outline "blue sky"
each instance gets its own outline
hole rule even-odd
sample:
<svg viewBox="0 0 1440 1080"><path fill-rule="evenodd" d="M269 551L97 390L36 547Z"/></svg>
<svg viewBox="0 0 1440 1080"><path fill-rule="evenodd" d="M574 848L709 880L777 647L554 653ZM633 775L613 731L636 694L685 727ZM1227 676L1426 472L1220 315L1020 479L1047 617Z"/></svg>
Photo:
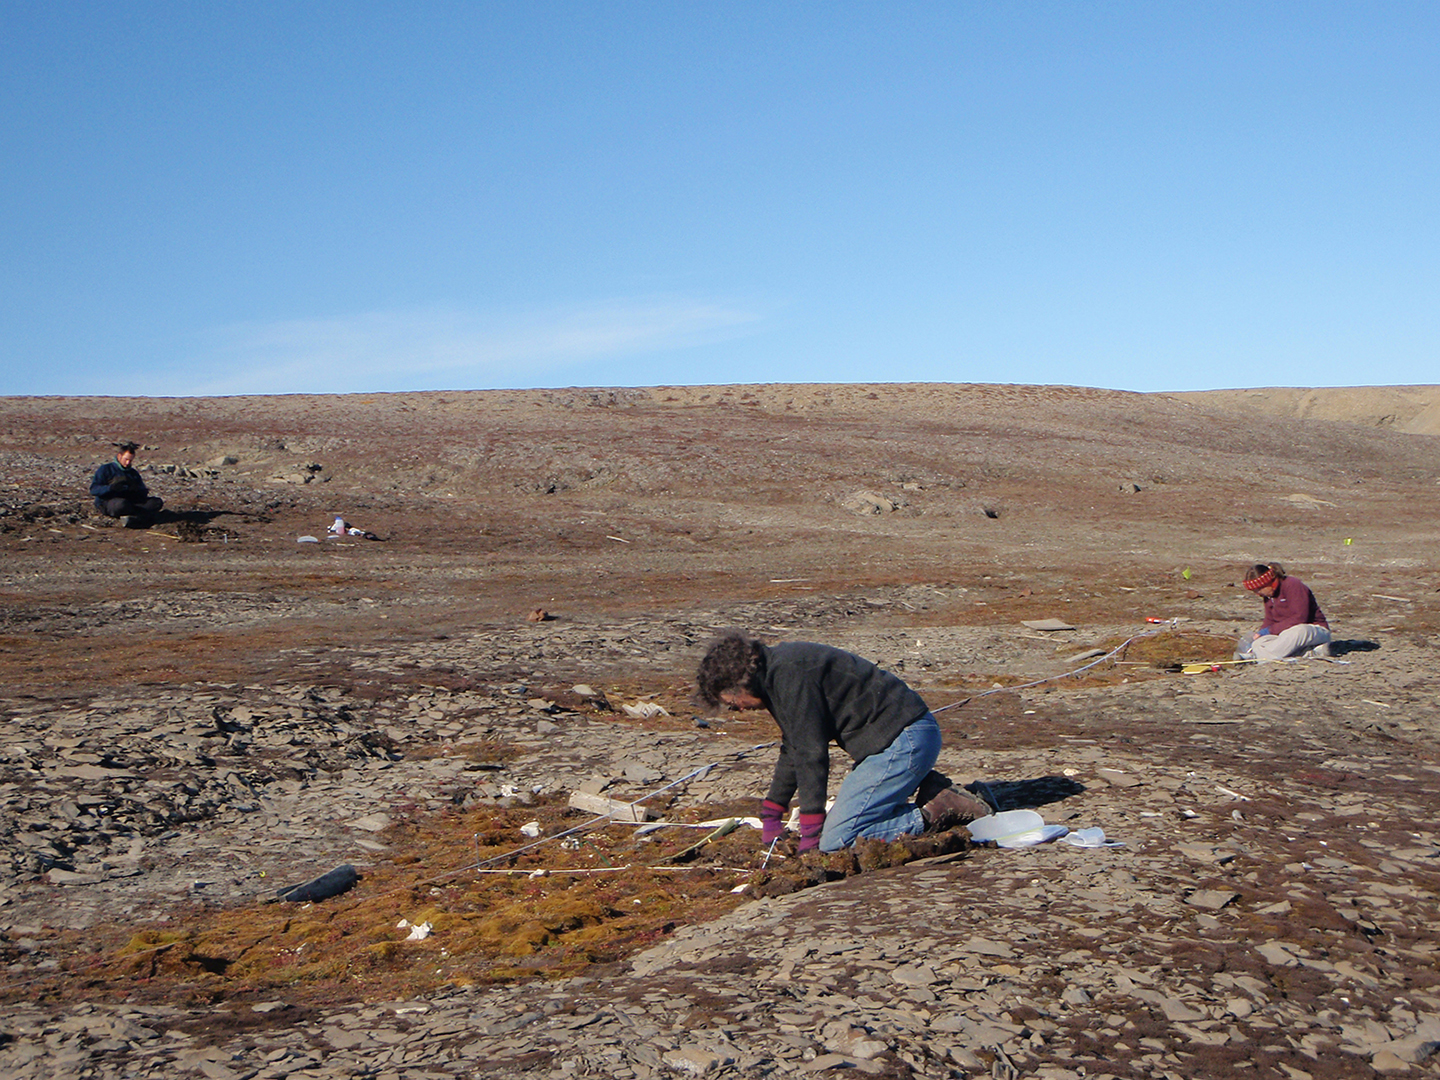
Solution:
<svg viewBox="0 0 1440 1080"><path fill-rule="evenodd" d="M874 3L38 3L0 2L0 393L171 395L765 382L918 381L1057 383L1146 390L1440 383L1440 4Z"/></svg>

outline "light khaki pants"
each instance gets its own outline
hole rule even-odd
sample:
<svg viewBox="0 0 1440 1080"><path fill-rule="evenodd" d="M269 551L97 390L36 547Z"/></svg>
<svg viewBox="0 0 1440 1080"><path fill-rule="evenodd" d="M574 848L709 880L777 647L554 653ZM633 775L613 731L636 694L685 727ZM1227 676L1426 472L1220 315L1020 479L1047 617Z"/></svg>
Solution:
<svg viewBox="0 0 1440 1080"><path fill-rule="evenodd" d="M1267 635L1254 638L1243 653L1260 660L1277 660L1303 653L1318 645L1332 641L1331 633L1327 628L1314 624L1300 624L1291 627L1276 635Z"/></svg>

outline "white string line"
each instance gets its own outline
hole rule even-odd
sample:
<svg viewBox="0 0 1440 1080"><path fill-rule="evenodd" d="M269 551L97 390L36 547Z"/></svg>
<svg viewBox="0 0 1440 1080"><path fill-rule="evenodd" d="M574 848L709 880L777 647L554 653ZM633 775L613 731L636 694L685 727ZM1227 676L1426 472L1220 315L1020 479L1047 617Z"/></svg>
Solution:
<svg viewBox="0 0 1440 1080"><path fill-rule="evenodd" d="M592 828L600 822L615 822L614 813L598 815L588 821L564 831L547 836L502 854L485 859L451 872L456 873L471 869L479 869L500 861L511 858L555 840L561 839ZM774 741L767 743L757 744L743 750L738 751L719 761L710 763L693 770L676 780L644 795L625 805L631 810L650 799L706 773L711 769L740 759L749 754L775 745Z"/></svg>
<svg viewBox="0 0 1440 1080"><path fill-rule="evenodd" d="M1134 641L1167 632L1175 627L1177 620L1172 620L1162 628L1133 635L1109 652L1074 670L1022 684L997 687L970 696L937 709L931 710L932 714L937 714L990 695L1021 690L1081 674L1090 669L1109 660L1126 649Z"/></svg>

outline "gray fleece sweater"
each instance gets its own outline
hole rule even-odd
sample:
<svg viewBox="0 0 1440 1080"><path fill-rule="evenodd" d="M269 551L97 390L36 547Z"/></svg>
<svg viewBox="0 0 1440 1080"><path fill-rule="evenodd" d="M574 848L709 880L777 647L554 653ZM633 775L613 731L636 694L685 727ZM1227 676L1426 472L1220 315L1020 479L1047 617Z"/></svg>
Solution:
<svg viewBox="0 0 1440 1080"><path fill-rule="evenodd" d="M782 747L767 798L786 806L798 789L801 813L823 812L828 786L830 742L835 742L858 762L888 746L903 729L930 712L923 699L896 676L855 655L833 647L805 642L792 642L764 648L765 666L759 695L782 732Z"/></svg>

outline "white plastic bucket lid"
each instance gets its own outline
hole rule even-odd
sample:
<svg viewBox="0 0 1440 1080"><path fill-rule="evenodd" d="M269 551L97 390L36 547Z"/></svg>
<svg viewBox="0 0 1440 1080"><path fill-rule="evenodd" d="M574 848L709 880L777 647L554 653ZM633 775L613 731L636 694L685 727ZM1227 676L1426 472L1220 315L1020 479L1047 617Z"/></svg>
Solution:
<svg viewBox="0 0 1440 1080"><path fill-rule="evenodd" d="M1002 847L1020 847L1049 842L1065 835L1069 830L1064 826L1046 825L1042 817L1036 811L1020 809L1001 812L978 819L967 826L973 840L980 842L993 842Z"/></svg>

